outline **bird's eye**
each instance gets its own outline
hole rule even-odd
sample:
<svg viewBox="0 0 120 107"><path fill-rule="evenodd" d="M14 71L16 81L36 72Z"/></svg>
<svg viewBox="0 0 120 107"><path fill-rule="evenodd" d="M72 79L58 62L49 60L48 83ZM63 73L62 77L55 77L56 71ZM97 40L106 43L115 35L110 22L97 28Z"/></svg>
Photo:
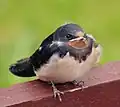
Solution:
<svg viewBox="0 0 120 107"><path fill-rule="evenodd" d="M73 35L69 34L65 36L67 37L65 38L72 39L73 37Z"/></svg>

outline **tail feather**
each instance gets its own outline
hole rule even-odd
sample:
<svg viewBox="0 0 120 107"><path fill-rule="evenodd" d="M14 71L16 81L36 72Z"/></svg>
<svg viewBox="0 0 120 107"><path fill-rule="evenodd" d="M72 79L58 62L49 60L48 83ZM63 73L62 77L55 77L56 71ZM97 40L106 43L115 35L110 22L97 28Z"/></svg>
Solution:
<svg viewBox="0 0 120 107"><path fill-rule="evenodd" d="M11 73L12 73L17 76L22 77L29 77L36 76L34 72L32 64L30 62L29 58L24 58L26 59L22 59L18 61L14 64L11 65L9 69Z"/></svg>

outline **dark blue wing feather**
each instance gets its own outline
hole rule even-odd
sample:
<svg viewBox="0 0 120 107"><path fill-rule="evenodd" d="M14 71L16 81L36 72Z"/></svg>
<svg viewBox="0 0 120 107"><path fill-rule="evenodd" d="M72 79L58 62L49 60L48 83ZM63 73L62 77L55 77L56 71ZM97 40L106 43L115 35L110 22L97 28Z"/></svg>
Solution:
<svg viewBox="0 0 120 107"><path fill-rule="evenodd" d="M30 58L30 60L35 69L41 68L40 67L44 64L46 64L53 54L57 53L60 57L61 57L65 56L68 51L66 46L65 46L63 42L63 44L59 46L58 42L53 43L48 45L41 46L43 47L39 50L40 49L36 50L36 51Z"/></svg>

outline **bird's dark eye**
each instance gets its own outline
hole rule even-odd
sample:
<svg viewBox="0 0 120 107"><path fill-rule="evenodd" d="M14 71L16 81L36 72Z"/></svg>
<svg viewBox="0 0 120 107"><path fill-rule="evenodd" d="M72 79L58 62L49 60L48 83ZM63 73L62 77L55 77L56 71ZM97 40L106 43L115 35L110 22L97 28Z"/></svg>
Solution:
<svg viewBox="0 0 120 107"><path fill-rule="evenodd" d="M67 37L66 38L70 40L71 39L73 39L73 35L69 34L65 36Z"/></svg>

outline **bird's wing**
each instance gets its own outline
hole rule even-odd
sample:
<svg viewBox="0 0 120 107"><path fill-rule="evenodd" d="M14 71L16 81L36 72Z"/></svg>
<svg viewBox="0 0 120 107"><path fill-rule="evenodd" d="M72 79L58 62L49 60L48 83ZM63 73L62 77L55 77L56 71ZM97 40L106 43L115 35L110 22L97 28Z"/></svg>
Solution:
<svg viewBox="0 0 120 107"><path fill-rule="evenodd" d="M34 67L35 69L35 70L40 68L40 67L48 62L52 55L57 53L60 57L64 57L68 51L67 48L64 43L58 42L54 42L51 44L49 44L41 46L41 48L37 49L34 54L30 57L30 61Z"/></svg>
<svg viewBox="0 0 120 107"><path fill-rule="evenodd" d="M67 47L66 49L64 45L60 45L59 42L55 42L55 43L44 45L39 49L37 49L33 55L28 58L26 58L22 59L11 65L10 66L9 71L10 69L10 72L17 76L22 77L29 77L36 76L35 71L35 70L40 68L43 64L46 64L49 59L50 59L52 55L56 53L61 57L64 57L62 56L66 55L67 51Z"/></svg>

